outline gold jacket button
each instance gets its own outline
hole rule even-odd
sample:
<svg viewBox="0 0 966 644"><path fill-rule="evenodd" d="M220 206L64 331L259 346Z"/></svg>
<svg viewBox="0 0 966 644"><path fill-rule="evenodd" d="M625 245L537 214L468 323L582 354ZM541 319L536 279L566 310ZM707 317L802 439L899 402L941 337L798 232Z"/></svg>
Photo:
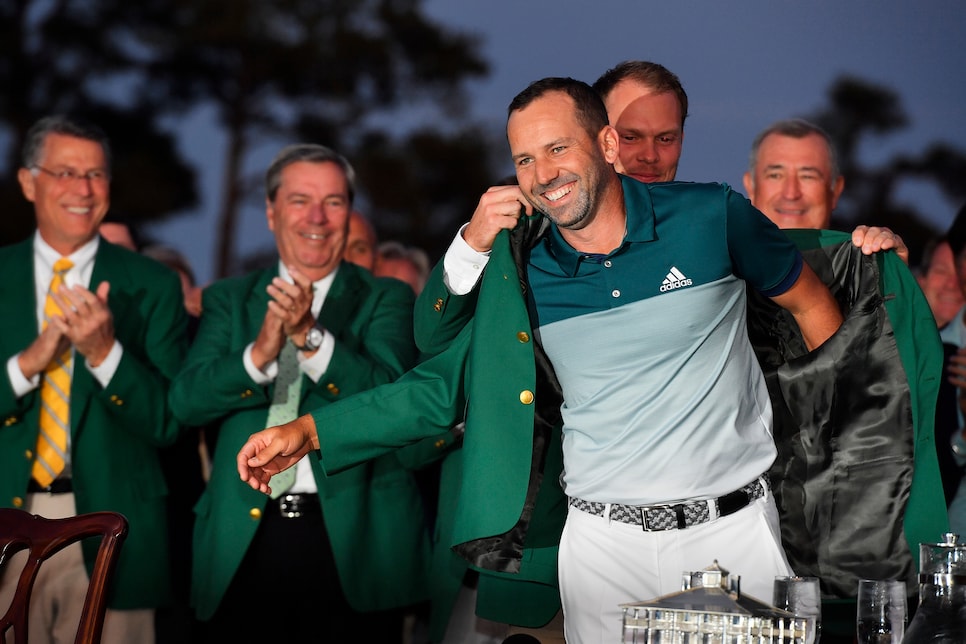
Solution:
<svg viewBox="0 0 966 644"><path fill-rule="evenodd" d="M252 396L254 392L250 389L245 389L240 395L241 398L247 398Z"/></svg>
<svg viewBox="0 0 966 644"><path fill-rule="evenodd" d="M437 440L435 443L435 447L439 449L445 446L445 440L440 439L442 440Z"/></svg>
<svg viewBox="0 0 966 644"><path fill-rule="evenodd" d="M4 419L4 425L8 427L18 422L18 420L17 416L8 416L8 417Z"/></svg>
<svg viewBox="0 0 966 644"><path fill-rule="evenodd" d="M26 449L24 455L26 460L29 461L33 461L34 459L34 453L31 449Z"/></svg>
<svg viewBox="0 0 966 644"><path fill-rule="evenodd" d="M338 395L340 392L339 388L333 383L328 383L326 387L329 392L334 395Z"/></svg>
<svg viewBox="0 0 966 644"><path fill-rule="evenodd" d="M261 509L255 507L250 509L249 513L250 517L254 520L258 520L262 517L262 513Z"/></svg>
<svg viewBox="0 0 966 644"><path fill-rule="evenodd" d="M12 499L12 505L16 508L21 508L23 507L25 503L23 498L18 496Z"/></svg>
<svg viewBox="0 0 966 644"><path fill-rule="evenodd" d="M534 396L532 392L528 390L523 390L520 394L519 398L521 403L528 405L533 404Z"/></svg>
<svg viewBox="0 0 966 644"><path fill-rule="evenodd" d="M517 333L517 337L520 343L528 343L530 339L530 337L528 333L524 331L521 331Z"/></svg>
<svg viewBox="0 0 966 644"><path fill-rule="evenodd" d="M442 308L443 302L442 298L437 298L437 299L434 304L433 307L436 312L440 312Z"/></svg>

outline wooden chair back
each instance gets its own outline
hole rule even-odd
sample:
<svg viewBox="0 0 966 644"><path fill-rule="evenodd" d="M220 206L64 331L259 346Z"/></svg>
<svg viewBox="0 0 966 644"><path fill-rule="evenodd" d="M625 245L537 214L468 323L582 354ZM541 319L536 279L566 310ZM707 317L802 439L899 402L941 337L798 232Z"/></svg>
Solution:
<svg viewBox="0 0 966 644"><path fill-rule="evenodd" d="M75 640L75 644L95 644L100 641L107 605L108 584L110 580L128 530L127 519L117 512L95 512L59 519L50 519L13 508L0 508L0 573L4 570L15 553L27 550L27 561L20 573L12 603L0 618L0 644L6 637L9 630L13 629L14 644L26 644L28 640L28 618L30 597L40 567L49 557L71 544L90 537L102 537L99 546Z"/></svg>

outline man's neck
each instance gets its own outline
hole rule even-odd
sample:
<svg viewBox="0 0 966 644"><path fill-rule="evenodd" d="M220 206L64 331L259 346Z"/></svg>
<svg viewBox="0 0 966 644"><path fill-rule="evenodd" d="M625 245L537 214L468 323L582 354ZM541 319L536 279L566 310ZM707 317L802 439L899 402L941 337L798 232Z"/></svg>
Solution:
<svg viewBox="0 0 966 644"><path fill-rule="evenodd" d="M608 185L596 211L587 226L577 230L560 229L561 237L573 248L580 253L597 254L607 254L621 246L626 233L626 211L622 186L619 179L615 173L613 182Z"/></svg>

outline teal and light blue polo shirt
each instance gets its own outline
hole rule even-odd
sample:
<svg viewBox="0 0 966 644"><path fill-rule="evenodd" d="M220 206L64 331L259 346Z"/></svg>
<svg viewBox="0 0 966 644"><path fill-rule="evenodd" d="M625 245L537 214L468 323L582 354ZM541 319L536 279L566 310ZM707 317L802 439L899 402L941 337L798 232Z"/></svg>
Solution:
<svg viewBox="0 0 966 644"><path fill-rule="evenodd" d="M555 227L532 251L528 268L530 317L563 388L564 489L568 495L592 501L641 505L720 496L751 482L768 469L777 454L771 434L772 412L764 378L747 336L745 284L773 297L793 286L802 269L802 256L785 234L728 185L688 183L645 184L621 176L627 213L627 231L622 246L605 256L582 256L564 241Z"/></svg>

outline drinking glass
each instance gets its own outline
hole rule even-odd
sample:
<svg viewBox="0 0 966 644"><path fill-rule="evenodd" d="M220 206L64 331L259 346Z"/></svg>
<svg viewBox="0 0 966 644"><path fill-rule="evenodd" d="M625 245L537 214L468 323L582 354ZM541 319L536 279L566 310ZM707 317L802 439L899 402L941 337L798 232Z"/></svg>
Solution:
<svg viewBox="0 0 966 644"><path fill-rule="evenodd" d="M877 580L861 579L858 583L856 624L858 644L900 644L903 638L907 617L906 588L903 582L896 580Z"/></svg>
<svg viewBox="0 0 966 644"><path fill-rule="evenodd" d="M805 644L818 644L820 638L821 624L821 592L818 578L793 576L787 577L780 576L775 578L773 596L773 605L790 612L796 616L806 618L809 622L809 634Z"/></svg>

